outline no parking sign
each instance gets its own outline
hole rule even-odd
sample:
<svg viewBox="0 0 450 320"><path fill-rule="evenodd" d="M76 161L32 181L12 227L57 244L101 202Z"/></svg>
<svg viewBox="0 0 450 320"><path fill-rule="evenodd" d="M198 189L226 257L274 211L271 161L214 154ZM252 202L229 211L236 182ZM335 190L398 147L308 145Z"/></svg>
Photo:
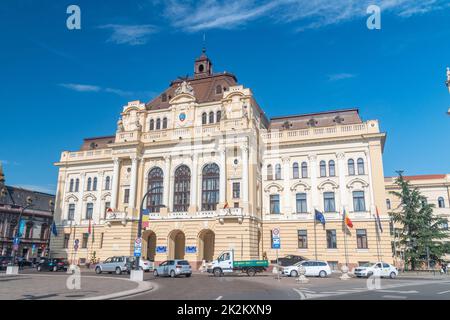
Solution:
<svg viewBox="0 0 450 320"><path fill-rule="evenodd" d="M280 232L279 228L274 228L272 231L272 249L280 249L281 245L280 244Z"/></svg>

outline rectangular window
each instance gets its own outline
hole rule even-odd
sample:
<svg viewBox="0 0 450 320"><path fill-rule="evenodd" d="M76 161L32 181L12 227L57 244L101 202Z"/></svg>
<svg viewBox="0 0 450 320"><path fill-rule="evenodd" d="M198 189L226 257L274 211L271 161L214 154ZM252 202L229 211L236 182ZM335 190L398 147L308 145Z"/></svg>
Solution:
<svg viewBox="0 0 450 320"><path fill-rule="evenodd" d="M88 242L89 234L87 233L83 233L82 242L82 247L83 249L87 248L88 244Z"/></svg>
<svg viewBox="0 0 450 320"><path fill-rule="evenodd" d="M280 212L280 202L279 195L277 194L275 195L270 195L270 213L273 214L279 214Z"/></svg>
<svg viewBox="0 0 450 320"><path fill-rule="evenodd" d="M307 197L306 193L297 193L296 196L296 212L299 213L307 213Z"/></svg>
<svg viewBox="0 0 450 320"><path fill-rule="evenodd" d="M360 249L368 249L367 233L366 229L358 229L356 230L357 242L357 248Z"/></svg>
<svg viewBox="0 0 450 320"><path fill-rule="evenodd" d="M353 201L354 211L357 212L362 212L366 211L365 202L364 191L354 191L353 194Z"/></svg>
<svg viewBox="0 0 450 320"><path fill-rule="evenodd" d="M94 207L93 203L87 203L86 206L86 220L88 220L92 219L93 215L93 209Z"/></svg>
<svg viewBox="0 0 450 320"><path fill-rule="evenodd" d="M240 183L238 182L234 182L233 185L233 199L239 199L240 197Z"/></svg>
<svg viewBox="0 0 450 320"><path fill-rule="evenodd" d="M63 249L67 249L69 246L70 234L64 234Z"/></svg>
<svg viewBox="0 0 450 320"><path fill-rule="evenodd" d="M307 230L298 230L298 248L301 249L307 249L308 247L307 234Z"/></svg>
<svg viewBox="0 0 450 320"><path fill-rule="evenodd" d="M326 192L323 194L324 198L324 211L327 212L336 212L335 201L335 196L334 192Z"/></svg>
<svg viewBox="0 0 450 320"><path fill-rule="evenodd" d="M105 215L107 213L108 209L112 208L111 207L111 203L109 202L105 202Z"/></svg>
<svg viewBox="0 0 450 320"><path fill-rule="evenodd" d="M239 202L234 202L234 208L239 208Z"/></svg>
<svg viewBox="0 0 450 320"><path fill-rule="evenodd" d="M73 221L75 216L75 204L69 204L68 211L68 217L66 218L70 221Z"/></svg>
<svg viewBox="0 0 450 320"><path fill-rule="evenodd" d="M124 189L124 203L127 204L129 203L130 189Z"/></svg>
<svg viewBox="0 0 450 320"><path fill-rule="evenodd" d="M337 247L336 230L328 230L326 231L327 241L327 248L330 249L336 249Z"/></svg>

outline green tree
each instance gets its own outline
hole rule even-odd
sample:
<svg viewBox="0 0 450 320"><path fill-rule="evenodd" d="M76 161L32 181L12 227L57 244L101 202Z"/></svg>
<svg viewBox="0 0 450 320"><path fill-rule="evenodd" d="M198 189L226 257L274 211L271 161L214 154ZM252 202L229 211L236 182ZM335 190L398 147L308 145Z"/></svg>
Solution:
<svg viewBox="0 0 450 320"><path fill-rule="evenodd" d="M443 241L449 236L446 231L442 227L446 220L433 214L434 204L427 204L427 199L420 192L417 188L412 187L408 181L404 179L402 172L398 172L399 175L395 182L399 187L401 191L391 191L390 193L396 196L400 199L400 204L397 211L389 213L393 222L398 223L402 226L402 231L399 238L396 242L396 246L403 250L405 267L410 266L412 271L427 262L428 254L431 261L440 261L442 256L448 251L449 245Z"/></svg>

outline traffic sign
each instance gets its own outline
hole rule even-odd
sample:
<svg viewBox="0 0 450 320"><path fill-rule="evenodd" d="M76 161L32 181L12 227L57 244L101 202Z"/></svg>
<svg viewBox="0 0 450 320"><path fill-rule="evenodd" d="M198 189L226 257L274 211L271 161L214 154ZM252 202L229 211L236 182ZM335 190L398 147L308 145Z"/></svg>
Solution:
<svg viewBox="0 0 450 320"><path fill-rule="evenodd" d="M142 244L142 238L137 238L135 239L134 250L134 255L135 257L139 257L141 256Z"/></svg>
<svg viewBox="0 0 450 320"><path fill-rule="evenodd" d="M15 237L13 241L14 246L15 245L19 245L20 243L20 238L19 237Z"/></svg>
<svg viewBox="0 0 450 320"><path fill-rule="evenodd" d="M280 232L279 228L274 228L272 231L272 249L279 249L281 248L280 239Z"/></svg>

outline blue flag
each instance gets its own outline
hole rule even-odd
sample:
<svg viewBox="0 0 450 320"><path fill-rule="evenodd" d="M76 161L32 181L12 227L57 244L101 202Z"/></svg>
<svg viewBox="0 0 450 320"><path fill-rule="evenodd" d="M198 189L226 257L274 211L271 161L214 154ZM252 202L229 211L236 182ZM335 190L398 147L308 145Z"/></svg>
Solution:
<svg viewBox="0 0 450 320"><path fill-rule="evenodd" d="M53 220L52 227L52 233L55 235L53 236L58 236L56 225L54 221Z"/></svg>
<svg viewBox="0 0 450 320"><path fill-rule="evenodd" d="M325 225L326 221L325 222L325 218L322 212L321 212L316 209L315 210L315 220L320 222L323 225Z"/></svg>

